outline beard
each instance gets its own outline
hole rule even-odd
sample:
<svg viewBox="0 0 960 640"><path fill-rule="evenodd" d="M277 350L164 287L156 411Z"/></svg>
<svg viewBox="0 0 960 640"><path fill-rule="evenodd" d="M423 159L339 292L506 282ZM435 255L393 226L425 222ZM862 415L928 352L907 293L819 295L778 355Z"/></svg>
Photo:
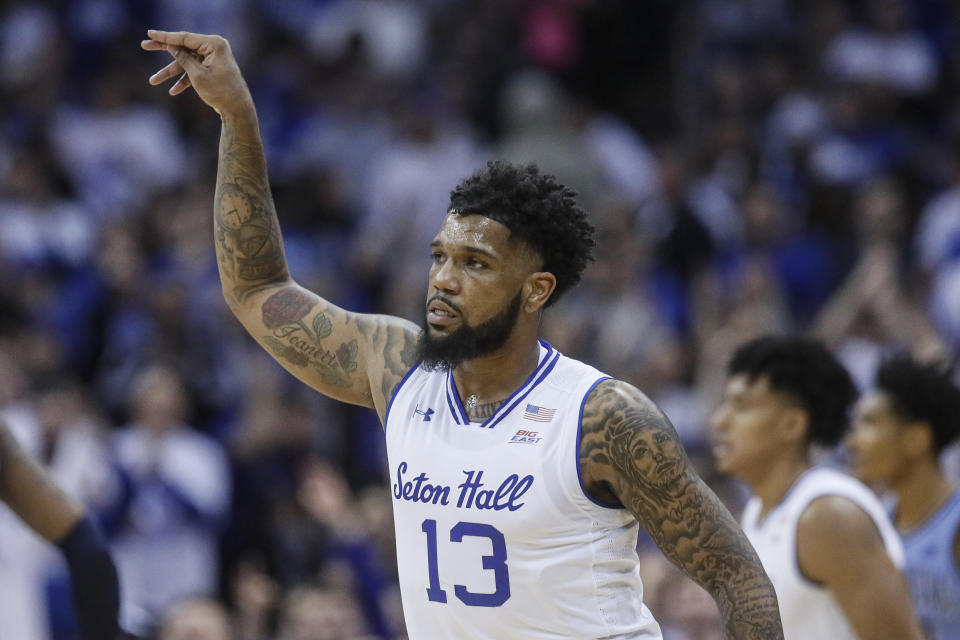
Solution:
<svg viewBox="0 0 960 640"><path fill-rule="evenodd" d="M445 337L437 338L431 335L429 327L425 327L420 333L417 349L417 360L426 371L450 371L464 361L490 354L501 348L508 340L518 320L522 298L520 290L516 295L502 312L476 327L472 327L464 324Z"/></svg>

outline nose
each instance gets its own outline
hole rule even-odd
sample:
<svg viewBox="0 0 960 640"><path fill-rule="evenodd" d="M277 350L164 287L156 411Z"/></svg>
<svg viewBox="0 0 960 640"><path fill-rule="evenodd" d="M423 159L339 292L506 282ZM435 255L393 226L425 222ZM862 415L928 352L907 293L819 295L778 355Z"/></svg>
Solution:
<svg viewBox="0 0 960 640"><path fill-rule="evenodd" d="M844 443L848 450L855 452L858 442L858 438L856 430L854 429L847 434L844 439Z"/></svg>
<svg viewBox="0 0 960 640"><path fill-rule="evenodd" d="M451 294L459 294L460 286L459 280L456 276L455 270L452 265L453 260L447 259L436 267L432 275L432 286L435 291Z"/></svg>
<svg viewBox="0 0 960 640"><path fill-rule="evenodd" d="M729 416L729 412L725 406L721 405L710 416L709 424L712 431L717 432L724 430L727 424L727 420Z"/></svg>

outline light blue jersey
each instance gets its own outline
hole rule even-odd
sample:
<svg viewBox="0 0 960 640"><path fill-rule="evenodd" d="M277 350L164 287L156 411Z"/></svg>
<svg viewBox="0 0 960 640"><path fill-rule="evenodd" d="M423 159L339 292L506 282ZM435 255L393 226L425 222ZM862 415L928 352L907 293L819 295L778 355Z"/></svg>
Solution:
<svg viewBox="0 0 960 640"><path fill-rule="evenodd" d="M903 540L906 557L905 571L914 607L929 640L960 640L960 569L956 564L953 552L953 545L960 529L960 490L957 490L940 510L921 525L903 534Z"/></svg>

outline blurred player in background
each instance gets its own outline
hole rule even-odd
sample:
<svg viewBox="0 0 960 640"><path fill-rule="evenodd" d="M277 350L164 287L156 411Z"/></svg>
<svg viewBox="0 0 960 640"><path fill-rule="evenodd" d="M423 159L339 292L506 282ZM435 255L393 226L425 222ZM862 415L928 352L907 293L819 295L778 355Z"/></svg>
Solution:
<svg viewBox="0 0 960 640"><path fill-rule="evenodd" d="M811 465L811 445L835 445L842 439L856 391L847 372L821 343L801 337L764 337L740 346L729 364L725 398L712 417L715 459L719 470L745 482L755 495L745 507L741 523L776 588L786 640L869 640L922 638L899 567L903 562L903 547L883 508L870 489L840 471Z"/></svg>
<svg viewBox="0 0 960 640"><path fill-rule="evenodd" d="M889 488L896 499L893 521L903 540L906 558L904 568L914 606L928 638L934 640L960 640L960 493L947 477L940 465L940 453L960 435L960 391L943 368L918 362L906 356L897 356L882 363L878 370L874 389L860 400L856 409L854 429L847 439L856 474L865 482Z"/></svg>
<svg viewBox="0 0 960 640"><path fill-rule="evenodd" d="M311 387L336 399L375 409L385 429L393 488L400 581L408 633L415 638L661 638L660 630L643 602L635 547L639 521L669 558L714 596L729 638L782 638L775 594L754 551L727 510L694 471L670 422L638 389L563 356L537 337L543 309L576 283L591 257L593 229L567 189L532 166L492 163L457 186L433 244L424 332L404 319L346 312L298 285L290 276L271 195L255 106L227 43L222 37L149 31L144 49L169 52L176 60L150 78L154 85L179 75L170 93L177 95L191 86L223 119L214 213L215 243L224 295L233 313L276 360Z"/></svg>
<svg viewBox="0 0 960 640"><path fill-rule="evenodd" d="M64 494L38 465L26 455L11 433L5 422L0 419L0 499L32 529L44 539L58 546L67 562L71 579L73 597L79 625L84 640L112 640L118 636L119 593L116 569L101 532L82 507Z"/></svg>

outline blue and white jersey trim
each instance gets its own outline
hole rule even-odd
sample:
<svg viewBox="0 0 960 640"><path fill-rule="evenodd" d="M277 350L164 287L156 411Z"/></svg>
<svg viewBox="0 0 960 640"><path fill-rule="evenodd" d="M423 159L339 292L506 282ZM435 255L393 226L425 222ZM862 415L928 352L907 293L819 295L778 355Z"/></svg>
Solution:
<svg viewBox="0 0 960 640"><path fill-rule="evenodd" d="M541 352L539 363L531 375L523 385L502 403L500 407L479 426L483 428L494 428L514 409L521 404L528 395L540 384L545 380L556 365L560 357L560 353L544 340L540 340ZM461 401L452 372L447 372L446 400L456 423L460 425L469 425L470 421Z"/></svg>

